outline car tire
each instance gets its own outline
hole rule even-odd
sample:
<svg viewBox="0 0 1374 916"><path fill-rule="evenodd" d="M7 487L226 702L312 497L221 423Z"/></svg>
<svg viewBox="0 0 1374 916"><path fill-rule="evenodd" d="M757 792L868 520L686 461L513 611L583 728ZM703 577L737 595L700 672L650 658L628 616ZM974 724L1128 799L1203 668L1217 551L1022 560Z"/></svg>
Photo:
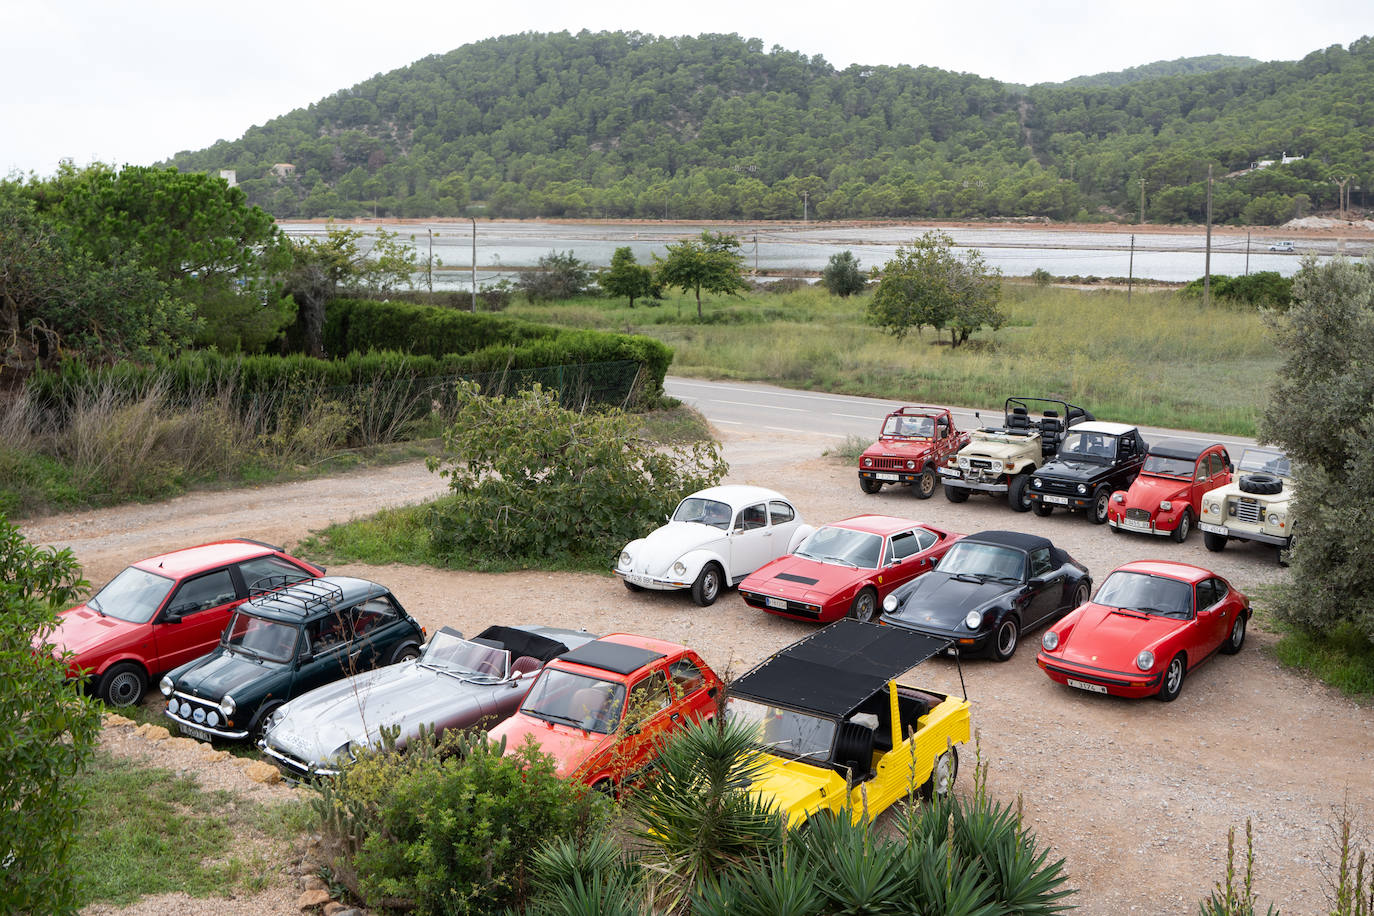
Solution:
<svg viewBox="0 0 1374 916"><path fill-rule="evenodd" d="M126 708L139 704L146 693L148 681L147 674L139 664L126 662L114 665L101 677L97 693L100 699L108 706L115 708Z"/></svg>
<svg viewBox="0 0 1374 916"><path fill-rule="evenodd" d="M1245 612L1239 612L1235 619L1227 639L1219 649L1224 654L1233 655L1239 653L1244 643L1247 627L1247 622Z"/></svg>
<svg viewBox="0 0 1374 916"><path fill-rule="evenodd" d="M966 488L945 484L943 488L945 496L949 502L956 503L961 503L965 501L969 498L969 490Z"/></svg>
<svg viewBox="0 0 1374 916"><path fill-rule="evenodd" d="M1026 512L1031 510L1032 504L1029 495L1030 477L1025 474L1015 475L1009 485L1008 494L1009 503L1012 509L1018 512Z"/></svg>
<svg viewBox="0 0 1374 916"><path fill-rule="evenodd" d="M958 769L958 755L957 748L950 746L947 751L936 758L932 770L931 777L919 789L922 800L931 801L937 796L943 797L951 793L957 779Z"/></svg>
<svg viewBox="0 0 1374 916"><path fill-rule="evenodd" d="M1254 473L1241 476L1238 482L1239 489L1243 492L1256 495L1274 495L1280 493L1283 487L1282 479L1273 474L1261 473Z"/></svg>
<svg viewBox="0 0 1374 916"><path fill-rule="evenodd" d="M264 736L266 729L266 723L274 711L281 706L282 702L263 703L256 713L250 725L248 738L250 745L255 746Z"/></svg>
<svg viewBox="0 0 1374 916"><path fill-rule="evenodd" d="M1155 697L1162 702L1171 702L1177 698L1181 691L1186 674L1186 662L1183 653L1178 653L1171 660L1161 679L1160 688Z"/></svg>
<svg viewBox="0 0 1374 916"><path fill-rule="evenodd" d="M1036 516L1041 518L1048 517L1054 512L1054 507L1041 502L1032 502L1032 510Z"/></svg>
<svg viewBox="0 0 1374 916"><path fill-rule="evenodd" d="M912 485L912 490L915 498L925 500L934 495L937 484L937 475L933 466L927 464L923 469L920 475Z"/></svg>
<svg viewBox="0 0 1374 916"><path fill-rule="evenodd" d="M1075 591L1074 597L1070 610L1080 607L1088 601L1090 593L1090 588L1088 582L1084 581L1079 583Z"/></svg>
<svg viewBox="0 0 1374 916"><path fill-rule="evenodd" d="M1108 518L1110 499L1110 489L1105 485L1099 487L1093 494L1092 503L1087 512L1090 521L1094 524L1104 524Z"/></svg>
<svg viewBox="0 0 1374 916"><path fill-rule="evenodd" d="M1224 550L1227 544L1228 536L1217 534L1210 532L1204 532L1204 544L1207 550L1213 552L1220 552Z"/></svg>
<svg viewBox="0 0 1374 916"><path fill-rule="evenodd" d="M876 494L881 490L883 485L882 481L869 478L859 477L859 483L862 491L867 494Z"/></svg>
<svg viewBox="0 0 1374 916"><path fill-rule="evenodd" d="M873 589L866 587L859 592L854 599L847 613L848 618L864 622L870 622L877 610L877 594Z"/></svg>
<svg viewBox="0 0 1374 916"><path fill-rule="evenodd" d="M1012 657L1019 641L1019 623L1015 617L1008 613L995 627L991 636L990 649L991 656L995 661L1004 662Z"/></svg>
<svg viewBox="0 0 1374 916"><path fill-rule="evenodd" d="M402 662L419 658L421 654L420 648L412 643L404 643L396 648L392 654L389 664L397 664Z"/></svg>
<svg viewBox="0 0 1374 916"><path fill-rule="evenodd" d="M622 579L622 582L625 588L629 591L635 593L641 592L645 590L643 587L632 582L627 579Z"/></svg>
<svg viewBox="0 0 1374 916"><path fill-rule="evenodd" d="M1185 543L1192 530L1193 522L1191 509L1185 508L1179 519L1178 525L1171 534L1172 540L1176 543Z"/></svg>
<svg viewBox="0 0 1374 916"><path fill-rule="evenodd" d="M723 573L720 566L713 562L707 562L690 588L693 601L699 606L706 607L714 603L723 587Z"/></svg>

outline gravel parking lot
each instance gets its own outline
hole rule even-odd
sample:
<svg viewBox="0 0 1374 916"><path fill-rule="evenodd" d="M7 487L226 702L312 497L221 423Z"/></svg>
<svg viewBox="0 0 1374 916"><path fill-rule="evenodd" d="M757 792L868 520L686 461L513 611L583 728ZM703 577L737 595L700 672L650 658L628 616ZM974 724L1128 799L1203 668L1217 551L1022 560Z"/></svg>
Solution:
<svg viewBox="0 0 1374 916"><path fill-rule="evenodd" d="M1129 701L1078 692L1053 684L1033 663L1039 633L1030 634L1009 663L967 660L962 670L993 796L1013 803L1020 794L1029 823L1066 863L1083 914L1190 914L1224 872L1227 828L1254 820L1259 895L1291 915L1324 912L1324 861L1333 857L1331 824L1345 804L1367 829L1374 811L1371 740L1374 712L1280 668L1264 650L1273 637L1254 627L1241 654L1214 658L1188 678L1177 702ZM448 624L470 633L492 623L540 622L601 632L638 631L690 644L723 673L737 674L812 628L750 609L731 591L712 608L697 608L684 593L628 593L613 576L537 572L496 574L355 565L330 570L385 582L429 630ZM1234 544L1222 554L1209 554L1196 534L1186 543L1110 532L1072 514L1039 519L982 496L956 506L939 495L921 502L904 490L861 494L853 468L819 454L825 443L800 437L741 433L722 430L732 481L770 486L793 499L808 522L820 523L868 511L907 516L963 532L1007 528L1044 534L1090 568L1097 583L1119 563L1144 558L1179 559L1210 567L1245 591L1284 579L1270 547ZM191 495L164 504L127 507L33 520L23 530L34 541L73 547L93 582L103 582L132 559L220 537L241 535L289 544L324 524L442 492L442 480L413 464L288 485ZM959 672L951 660L932 660L912 678L937 690L960 692ZM970 786L972 747L965 750L959 787Z"/></svg>

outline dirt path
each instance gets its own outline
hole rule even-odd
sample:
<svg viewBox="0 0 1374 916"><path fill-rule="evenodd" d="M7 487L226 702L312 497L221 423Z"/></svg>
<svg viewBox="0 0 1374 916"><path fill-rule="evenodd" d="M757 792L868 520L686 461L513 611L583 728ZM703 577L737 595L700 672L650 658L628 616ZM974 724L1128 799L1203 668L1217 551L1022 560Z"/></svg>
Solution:
<svg viewBox="0 0 1374 916"><path fill-rule="evenodd" d="M1293 916L1324 912L1322 862L1329 859L1332 813L1348 800L1368 834L1374 824L1373 712L1280 668L1263 649L1273 638L1254 629L1241 655L1214 659L1189 676L1178 702L1124 701L1070 691L1051 683L1034 664L1035 633L1006 665L969 660L963 671L993 795L1009 802L1022 795L1028 820L1056 855L1065 857L1081 914L1190 914L1224 872L1227 828L1254 820L1259 894ZM541 622L601 632L640 631L691 644L719 669L738 674L770 652L809 632L810 626L755 612L730 593L710 609L699 609L682 594L628 594L612 576L532 572L485 574L402 567L347 566L330 570L381 580L431 630L447 623L469 633L494 622ZM442 490L441 481L416 464L276 487L192 495L168 502L35 520L23 528L34 541L73 546L93 582L102 582L132 559L223 536L246 535L289 544L328 522L419 499ZM1006 527L1045 534L1090 568L1098 583L1116 564L1146 557L1180 559L1210 567L1244 590L1283 578L1269 550L1244 544L1210 555L1196 536L1183 546L1141 536L1115 535L1076 516L1034 517L981 497L956 506L938 496L924 503L899 490L864 496L851 469L819 455L823 444L798 438L760 437L723 430L732 481L769 485L794 499L808 522L823 522L867 511L911 516L963 532ZM933 688L959 692L959 675L952 663L938 659L922 669L921 678ZM960 784L967 788L973 750L969 747Z"/></svg>

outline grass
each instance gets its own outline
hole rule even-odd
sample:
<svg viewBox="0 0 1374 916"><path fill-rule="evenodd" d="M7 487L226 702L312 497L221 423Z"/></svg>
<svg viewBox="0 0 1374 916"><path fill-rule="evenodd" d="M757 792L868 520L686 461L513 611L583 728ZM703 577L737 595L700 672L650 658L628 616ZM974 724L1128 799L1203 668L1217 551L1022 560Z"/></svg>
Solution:
<svg viewBox="0 0 1374 916"><path fill-rule="evenodd" d="M90 798L78 832L79 898L83 905L100 902L126 906L144 896L180 891L195 897L224 896L263 889L281 864L270 860L259 844L241 845L242 835L289 840L303 831L303 812L283 810L297 805L265 807L224 791L204 791L193 778L164 769L146 766L98 752L74 788Z"/></svg>
<svg viewBox="0 0 1374 916"><path fill-rule="evenodd" d="M1359 700L1374 700L1374 642L1352 622L1339 623L1320 633L1304 631L1281 620L1274 610L1280 586L1250 586L1246 591L1251 599L1255 623L1280 637L1270 651L1282 665L1334 687L1346 695Z"/></svg>
<svg viewBox="0 0 1374 916"><path fill-rule="evenodd" d="M657 305L628 308L623 300L582 299L565 303L512 306L509 313L550 324L641 333L674 346L674 375L766 381L798 388L966 406L1000 406L1009 393L1056 395L1081 405L1103 419L1252 436L1279 358L1257 312L1225 306L1204 307L1171 291L1136 292L1128 303L1125 291L1087 291L1006 284L1003 303L1009 321L1000 331L981 331L965 346L950 348L947 338L929 330L898 340L865 322L866 295L841 300L816 287L780 294L761 292L708 302L703 322L696 319L694 302L686 297L669 298Z"/></svg>

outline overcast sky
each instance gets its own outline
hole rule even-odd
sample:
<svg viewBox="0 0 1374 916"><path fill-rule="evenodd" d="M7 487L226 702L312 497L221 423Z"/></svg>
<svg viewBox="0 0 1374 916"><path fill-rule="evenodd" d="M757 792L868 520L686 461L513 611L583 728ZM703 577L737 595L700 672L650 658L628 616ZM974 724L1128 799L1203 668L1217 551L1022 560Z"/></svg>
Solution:
<svg viewBox="0 0 1374 916"><path fill-rule="evenodd" d="M852 63L926 65L1027 84L1206 54L1244 55L1264 60L1292 60L1333 44L1345 45L1374 30L1370 0L1157 0L1133 5L1110 0L928 3L921 0L871 0L865 4L699 0L686 3L624 3L611 0L516 0L510 3L417 0L397 5L373 0L243 0L222 4L161 0L49 0L45 3L2 0L0 27L0 178L16 172L50 175L60 161L150 164L184 150L201 149L373 76L486 37L529 31L627 30L662 35L733 33L825 59L840 69Z"/></svg>

